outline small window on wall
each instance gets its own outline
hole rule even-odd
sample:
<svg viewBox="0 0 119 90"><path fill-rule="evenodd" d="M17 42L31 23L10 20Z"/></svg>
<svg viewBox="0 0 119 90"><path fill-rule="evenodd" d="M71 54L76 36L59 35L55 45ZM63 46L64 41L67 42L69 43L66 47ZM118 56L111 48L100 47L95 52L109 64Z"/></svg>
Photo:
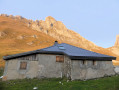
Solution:
<svg viewBox="0 0 119 90"><path fill-rule="evenodd" d="M27 62L20 62L20 70L26 70L27 64Z"/></svg>
<svg viewBox="0 0 119 90"><path fill-rule="evenodd" d="M82 63L83 65L87 65L87 61L85 60L83 60Z"/></svg>
<svg viewBox="0 0 119 90"><path fill-rule="evenodd" d="M93 61L93 65L97 65L97 63L94 59Z"/></svg>
<svg viewBox="0 0 119 90"><path fill-rule="evenodd" d="M64 62L64 56L56 56L56 62Z"/></svg>

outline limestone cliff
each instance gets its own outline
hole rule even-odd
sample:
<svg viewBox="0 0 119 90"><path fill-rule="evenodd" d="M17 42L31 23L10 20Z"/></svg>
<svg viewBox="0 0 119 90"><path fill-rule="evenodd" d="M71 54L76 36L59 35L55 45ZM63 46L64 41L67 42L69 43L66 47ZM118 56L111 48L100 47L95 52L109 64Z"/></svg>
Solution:
<svg viewBox="0 0 119 90"><path fill-rule="evenodd" d="M119 35L116 36L116 41L114 46L119 47Z"/></svg>
<svg viewBox="0 0 119 90"><path fill-rule="evenodd" d="M62 42L76 44L81 47L82 47L82 46L86 48L90 47L94 48L97 47L95 44L90 41L87 40L81 36L77 33L71 30L67 29L65 25L60 21L56 21L53 17L49 16L47 17L46 17L45 21L41 20L37 20L33 22L31 22L29 21L27 26L31 27L33 30L36 30L40 32L44 32L46 34L51 36L57 40L61 41Z"/></svg>
<svg viewBox="0 0 119 90"><path fill-rule="evenodd" d="M117 61L113 61L113 62L115 65L119 65L119 35L116 36L116 41L114 46L107 48L109 50L113 52L117 57Z"/></svg>

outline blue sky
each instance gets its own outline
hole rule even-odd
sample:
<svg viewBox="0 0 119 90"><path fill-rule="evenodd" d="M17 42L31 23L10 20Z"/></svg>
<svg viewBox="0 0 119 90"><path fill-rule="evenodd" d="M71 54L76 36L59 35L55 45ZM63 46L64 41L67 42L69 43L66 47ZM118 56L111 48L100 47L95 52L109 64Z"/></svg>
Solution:
<svg viewBox="0 0 119 90"><path fill-rule="evenodd" d="M110 47L114 45L116 39L116 35L118 35L119 33L119 0L0 0L0 13L16 15L20 15L28 19L31 19L36 20L36 19L40 20L44 20L46 18L44 17L50 16L54 17L56 20L61 21L65 24L67 28L73 30L78 33L85 38L93 42L97 45L105 48Z"/></svg>

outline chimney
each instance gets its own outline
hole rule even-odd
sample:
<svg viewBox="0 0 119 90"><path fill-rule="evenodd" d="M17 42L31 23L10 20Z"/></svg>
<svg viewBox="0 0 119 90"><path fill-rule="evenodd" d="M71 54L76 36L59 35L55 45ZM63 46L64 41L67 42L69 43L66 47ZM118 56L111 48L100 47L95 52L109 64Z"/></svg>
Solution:
<svg viewBox="0 0 119 90"><path fill-rule="evenodd" d="M55 41L54 43L55 47L58 43L58 41Z"/></svg>

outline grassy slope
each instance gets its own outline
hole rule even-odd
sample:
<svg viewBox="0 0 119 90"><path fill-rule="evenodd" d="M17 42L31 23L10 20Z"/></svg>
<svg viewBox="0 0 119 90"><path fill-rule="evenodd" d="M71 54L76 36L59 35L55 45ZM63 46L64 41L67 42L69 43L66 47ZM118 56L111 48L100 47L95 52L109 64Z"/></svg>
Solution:
<svg viewBox="0 0 119 90"><path fill-rule="evenodd" d="M80 81L69 81L68 83L66 79L45 79L41 80L35 79L29 79L19 80L3 81L5 82L0 81L0 90L33 90L33 87L38 87L38 90L119 90L119 76L114 76L110 77L103 78L96 80ZM63 85L59 83L60 81L64 84Z"/></svg>

